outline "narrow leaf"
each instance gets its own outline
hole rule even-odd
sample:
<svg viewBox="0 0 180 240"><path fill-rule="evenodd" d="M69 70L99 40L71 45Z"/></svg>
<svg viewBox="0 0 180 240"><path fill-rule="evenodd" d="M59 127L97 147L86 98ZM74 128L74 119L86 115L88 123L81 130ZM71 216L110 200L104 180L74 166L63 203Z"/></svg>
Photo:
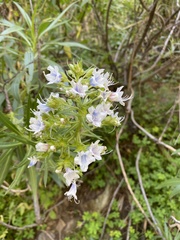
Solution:
<svg viewBox="0 0 180 240"><path fill-rule="evenodd" d="M11 163L12 157L11 159L12 149L10 149L8 150L1 155L0 162L0 167L1 171L0 178L0 185L2 184L6 177L8 173L10 166L11 168Z"/></svg>
<svg viewBox="0 0 180 240"><path fill-rule="evenodd" d="M3 136L9 137L9 138L17 140L22 143L27 144L34 146L35 144L35 142L31 141L31 140L26 138L26 137L21 136L23 135L16 135L9 133L5 133L5 135Z"/></svg>
<svg viewBox="0 0 180 240"><path fill-rule="evenodd" d="M17 185L18 185L20 181L22 176L23 176L23 174L27 167L27 165L23 165L23 166L17 169L15 177L13 181L10 185L7 191L7 193Z"/></svg>
<svg viewBox="0 0 180 240"><path fill-rule="evenodd" d="M43 30L39 36L40 39L46 32L47 32L51 30L56 27L56 24L68 10L77 2L75 2L71 4L61 13L60 14L44 31Z"/></svg>
<svg viewBox="0 0 180 240"><path fill-rule="evenodd" d="M174 196L179 194L180 192L180 182L179 185L175 187L172 191L170 195L170 197L174 197Z"/></svg>
<svg viewBox="0 0 180 240"><path fill-rule="evenodd" d="M13 80L13 81L10 88L10 92L12 95L16 100L16 101L20 103L21 99L20 101L20 92L19 94L20 88L20 83L24 75L24 72L19 72Z"/></svg>
<svg viewBox="0 0 180 240"><path fill-rule="evenodd" d="M5 114L0 111L0 122L4 125L10 130L15 133L19 135L21 134L19 130L17 128L9 119Z"/></svg>
<svg viewBox="0 0 180 240"><path fill-rule="evenodd" d="M10 142L4 143L6 142L0 142L0 149L13 148L17 147L18 146L22 145L22 143L20 142Z"/></svg>
<svg viewBox="0 0 180 240"><path fill-rule="evenodd" d="M168 180L159 185L157 188L167 187L171 187L175 186L180 185L180 178L174 178L169 180Z"/></svg>
<svg viewBox="0 0 180 240"><path fill-rule="evenodd" d="M32 22L29 16L25 11L17 2L13 2L17 7L21 13L22 15L29 27L30 29L32 26Z"/></svg>
<svg viewBox="0 0 180 240"><path fill-rule="evenodd" d="M23 28L19 26L15 25L11 27L10 27L2 32L1 35L6 35L11 33L16 32L20 30L23 30Z"/></svg>

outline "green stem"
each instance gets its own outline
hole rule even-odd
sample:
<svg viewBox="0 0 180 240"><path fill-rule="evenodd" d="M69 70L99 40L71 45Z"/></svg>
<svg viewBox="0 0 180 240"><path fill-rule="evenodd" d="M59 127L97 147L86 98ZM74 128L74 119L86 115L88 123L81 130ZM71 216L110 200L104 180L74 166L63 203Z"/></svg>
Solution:
<svg viewBox="0 0 180 240"><path fill-rule="evenodd" d="M37 172L35 167L33 166L28 169L29 171L29 180L32 192L33 202L34 206L34 210L36 219L36 223L39 224L41 223L41 218L40 209L38 193L38 187Z"/></svg>

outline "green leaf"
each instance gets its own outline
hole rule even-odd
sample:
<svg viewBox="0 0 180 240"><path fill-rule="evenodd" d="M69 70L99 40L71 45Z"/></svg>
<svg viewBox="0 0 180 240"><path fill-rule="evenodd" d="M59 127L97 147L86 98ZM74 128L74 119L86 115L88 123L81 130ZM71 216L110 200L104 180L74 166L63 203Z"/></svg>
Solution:
<svg viewBox="0 0 180 240"><path fill-rule="evenodd" d="M46 186L47 185L48 175L48 163L46 158L44 161L44 185Z"/></svg>
<svg viewBox="0 0 180 240"><path fill-rule="evenodd" d="M22 143L20 142L10 142L4 143L6 142L0 142L0 149L13 148L17 147L18 146L22 145Z"/></svg>
<svg viewBox="0 0 180 240"><path fill-rule="evenodd" d="M168 180L164 182L158 186L156 187L158 188L167 187L171 187L175 186L180 185L180 178L174 178L169 180Z"/></svg>
<svg viewBox="0 0 180 240"><path fill-rule="evenodd" d="M17 141L21 142L25 144L28 144L34 146L35 144L35 142L31 141L31 140L26 138L26 137L21 136L23 135L16 135L9 133L5 133L4 136L9 137L9 138L19 140Z"/></svg>
<svg viewBox="0 0 180 240"><path fill-rule="evenodd" d="M179 185L175 187L172 191L170 195L170 197L174 197L174 196L179 194L180 192L180 182Z"/></svg>
<svg viewBox="0 0 180 240"><path fill-rule="evenodd" d="M18 102L20 102L21 101L20 96L20 92L19 94L20 88L20 83L22 79L24 76L24 72L19 72L13 80L13 81L10 88L10 92L12 95L17 101Z"/></svg>
<svg viewBox="0 0 180 240"><path fill-rule="evenodd" d="M178 149L172 153L172 155L179 154L180 153L180 149Z"/></svg>
<svg viewBox="0 0 180 240"><path fill-rule="evenodd" d="M20 181L22 176L23 176L24 171L27 169L27 165L23 165L23 166L17 169L15 177L13 181L10 185L7 191L7 193L17 185L18 185Z"/></svg>
<svg viewBox="0 0 180 240"><path fill-rule="evenodd" d="M59 42L57 38L56 41L51 41L47 43L46 44L44 47L42 47L41 51L44 51L47 47L48 49L48 46L52 45L52 46L56 45L59 46L57 45L62 46L75 47L82 48L87 50L91 50L91 49L84 45L80 43L74 42Z"/></svg>
<svg viewBox="0 0 180 240"><path fill-rule="evenodd" d="M0 186L6 177L8 173L9 169L11 165L11 163L12 157L11 159L13 149L10 149L8 150L1 155L0 162L0 167L1 171L0 178Z"/></svg>
<svg viewBox="0 0 180 240"><path fill-rule="evenodd" d="M49 26L51 22L48 21L50 20L45 20L42 22L41 23L38 30L38 35L39 35Z"/></svg>
<svg viewBox="0 0 180 240"><path fill-rule="evenodd" d="M2 32L1 35L5 35L15 32L22 30L23 30L23 28L19 26L15 25L11 27L10 27Z"/></svg>
<svg viewBox="0 0 180 240"><path fill-rule="evenodd" d="M37 173L36 169L33 165L33 167L28 168L29 176L29 182L34 196L38 195L37 194L38 188Z"/></svg>
<svg viewBox="0 0 180 240"><path fill-rule="evenodd" d="M57 24L64 14L77 2L73 2L75 3L70 4L64 11L60 13L58 17L49 25L47 26L49 27L45 28L45 30L40 33L39 38L41 38L44 34L58 26L58 25L62 23Z"/></svg>
<svg viewBox="0 0 180 240"><path fill-rule="evenodd" d="M4 125L11 131L17 134L18 135L20 135L21 134L19 130L17 128L9 119L4 113L0 112L0 122Z"/></svg>
<svg viewBox="0 0 180 240"><path fill-rule="evenodd" d="M15 55L19 55L19 53L10 48L6 46L6 50L4 47L0 47L0 49L2 52L0 55L1 56L2 56L6 53L8 52L14 54Z"/></svg>
<svg viewBox="0 0 180 240"><path fill-rule="evenodd" d="M30 82L32 81L34 72L34 56L32 51L27 51L29 52L25 52L24 63L25 66L28 70L28 74L26 76L26 81L28 93L29 93L30 89Z"/></svg>
<svg viewBox="0 0 180 240"><path fill-rule="evenodd" d="M28 36L25 35L22 31L19 31L16 33L20 36L25 40L28 45L28 46L32 47L32 44Z"/></svg>
<svg viewBox="0 0 180 240"><path fill-rule="evenodd" d="M5 63L8 68L9 68L11 72L16 73L17 73L17 72L14 66L15 64L13 59L10 55L4 54L4 57L3 55Z"/></svg>
<svg viewBox="0 0 180 240"><path fill-rule="evenodd" d="M26 22L30 29L32 26L32 22L29 16L24 10L17 2L13 2L17 7L21 13Z"/></svg>

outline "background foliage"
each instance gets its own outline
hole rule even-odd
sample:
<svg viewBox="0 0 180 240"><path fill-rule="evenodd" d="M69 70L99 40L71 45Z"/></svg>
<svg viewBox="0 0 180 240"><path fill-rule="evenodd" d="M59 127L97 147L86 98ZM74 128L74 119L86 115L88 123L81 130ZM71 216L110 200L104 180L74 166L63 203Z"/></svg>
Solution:
<svg viewBox="0 0 180 240"><path fill-rule="evenodd" d="M180 239L178 232L180 215L178 208L180 199L179 161L179 124L179 79L180 75L179 66L179 29L180 8L179 1L149 0L112 0L98 1L94 0L70 1L40 0L36 1L4 1L0 4L1 22L0 29L1 33L0 38L1 59L0 64L0 110L0 149L1 153L0 162L1 175L0 180L1 187L0 192L1 197L0 208L0 239L37 239L50 235L52 239L114 239ZM67 202L63 195L63 184L59 175L49 172L46 189L43 184L43 175L37 176L36 171L27 169L28 157L29 153L33 151L35 143L31 135L26 129L37 99L47 97L52 88L47 87L43 73L49 65L58 65L60 69L66 70L67 64L82 60L84 67L96 66L112 73L116 84L113 88L123 85L128 95L133 93L134 97L123 114L127 116L120 135L119 147L122 158L119 157L115 148L117 137L111 133L103 136L106 144L109 148L110 154L105 157L104 161L95 166L85 175L80 190L80 206ZM157 226L153 227L147 220L153 221L141 190L140 176ZM147 219L141 211L129 189L129 185L147 215ZM37 217L37 209L42 214ZM124 173L122 167L121 160L123 161ZM139 166L137 160L139 155ZM33 202L31 195L33 191Z"/></svg>

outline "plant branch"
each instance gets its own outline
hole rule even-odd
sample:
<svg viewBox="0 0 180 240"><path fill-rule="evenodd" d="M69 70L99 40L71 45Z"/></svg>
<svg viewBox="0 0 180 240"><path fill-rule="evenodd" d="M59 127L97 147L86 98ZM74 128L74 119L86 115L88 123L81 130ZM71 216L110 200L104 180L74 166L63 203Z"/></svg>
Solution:
<svg viewBox="0 0 180 240"><path fill-rule="evenodd" d="M108 217L112 208L113 203L116 196L119 191L119 190L121 187L124 181L124 179L122 179L118 185L114 192L110 203L107 211L105 219L103 225L101 234L100 239L101 240L103 239L104 234L105 230Z"/></svg>
<svg viewBox="0 0 180 240"><path fill-rule="evenodd" d="M155 61L152 66L144 71L145 72L151 71L151 70L155 68L158 62L159 62L163 55L165 51L170 40L175 29L177 27L180 16L180 9L177 16L177 17L175 21L175 23L172 28L167 38L164 43L163 47L160 53Z"/></svg>
<svg viewBox="0 0 180 240"><path fill-rule="evenodd" d="M34 224L26 225L22 227L19 227L8 224L2 221L0 221L0 225L1 225L10 229L17 230L24 230L28 228L31 228L39 226L37 225L39 224Z"/></svg>
<svg viewBox="0 0 180 240"><path fill-rule="evenodd" d="M136 162L136 170L138 178L141 191L147 207L148 211L155 226L157 230L157 231L162 238L163 239L164 239L162 233L160 229L157 225L157 222L154 216L149 203L144 189L142 180L139 168L139 163L140 157L142 150L142 148L140 148L137 155Z"/></svg>
<svg viewBox="0 0 180 240"><path fill-rule="evenodd" d="M178 103L178 101L175 101L175 102L171 109L170 114L170 115L166 124L159 138L159 141L161 141L163 137L163 136L167 129L172 119L174 113L177 105Z"/></svg>
<svg viewBox="0 0 180 240"><path fill-rule="evenodd" d="M128 189L134 201L139 209L146 219L147 221L154 230L156 231L156 229L154 225L148 217L138 200L135 195L129 183L129 182L124 166L120 152L119 147L119 140L118 136L121 135L117 133L116 136L116 150L118 158L122 173Z"/></svg>
<svg viewBox="0 0 180 240"><path fill-rule="evenodd" d="M138 81L134 81L132 84L133 87L137 85L138 84L140 83L138 82L144 83L150 79L152 79L153 76L166 69L172 65L180 60L180 57L176 57L176 58L171 59L165 63L164 64L163 66L159 68L159 67L153 72L149 75L143 79L139 81L138 79ZM143 73L139 73L137 74L133 77L137 77L136 78L141 74ZM145 72L146 71L142 72L145 73Z"/></svg>
<svg viewBox="0 0 180 240"><path fill-rule="evenodd" d="M151 10L149 14L149 18L143 33L137 45L135 45L132 53L130 61L128 70L129 74L128 79L128 88L131 89L132 76L133 63L136 55L141 46L144 39L150 27L153 20L153 19L155 12L156 7L158 2L158 0L156 0L153 5Z"/></svg>
<svg viewBox="0 0 180 240"><path fill-rule="evenodd" d="M157 144L158 144L164 147L172 152L175 152L176 150L176 149L169 145L161 141L150 133L136 122L134 118L134 113L132 109L131 110L131 119L135 126L138 128L147 136L153 141ZM180 157L180 153L176 153L179 155Z"/></svg>

